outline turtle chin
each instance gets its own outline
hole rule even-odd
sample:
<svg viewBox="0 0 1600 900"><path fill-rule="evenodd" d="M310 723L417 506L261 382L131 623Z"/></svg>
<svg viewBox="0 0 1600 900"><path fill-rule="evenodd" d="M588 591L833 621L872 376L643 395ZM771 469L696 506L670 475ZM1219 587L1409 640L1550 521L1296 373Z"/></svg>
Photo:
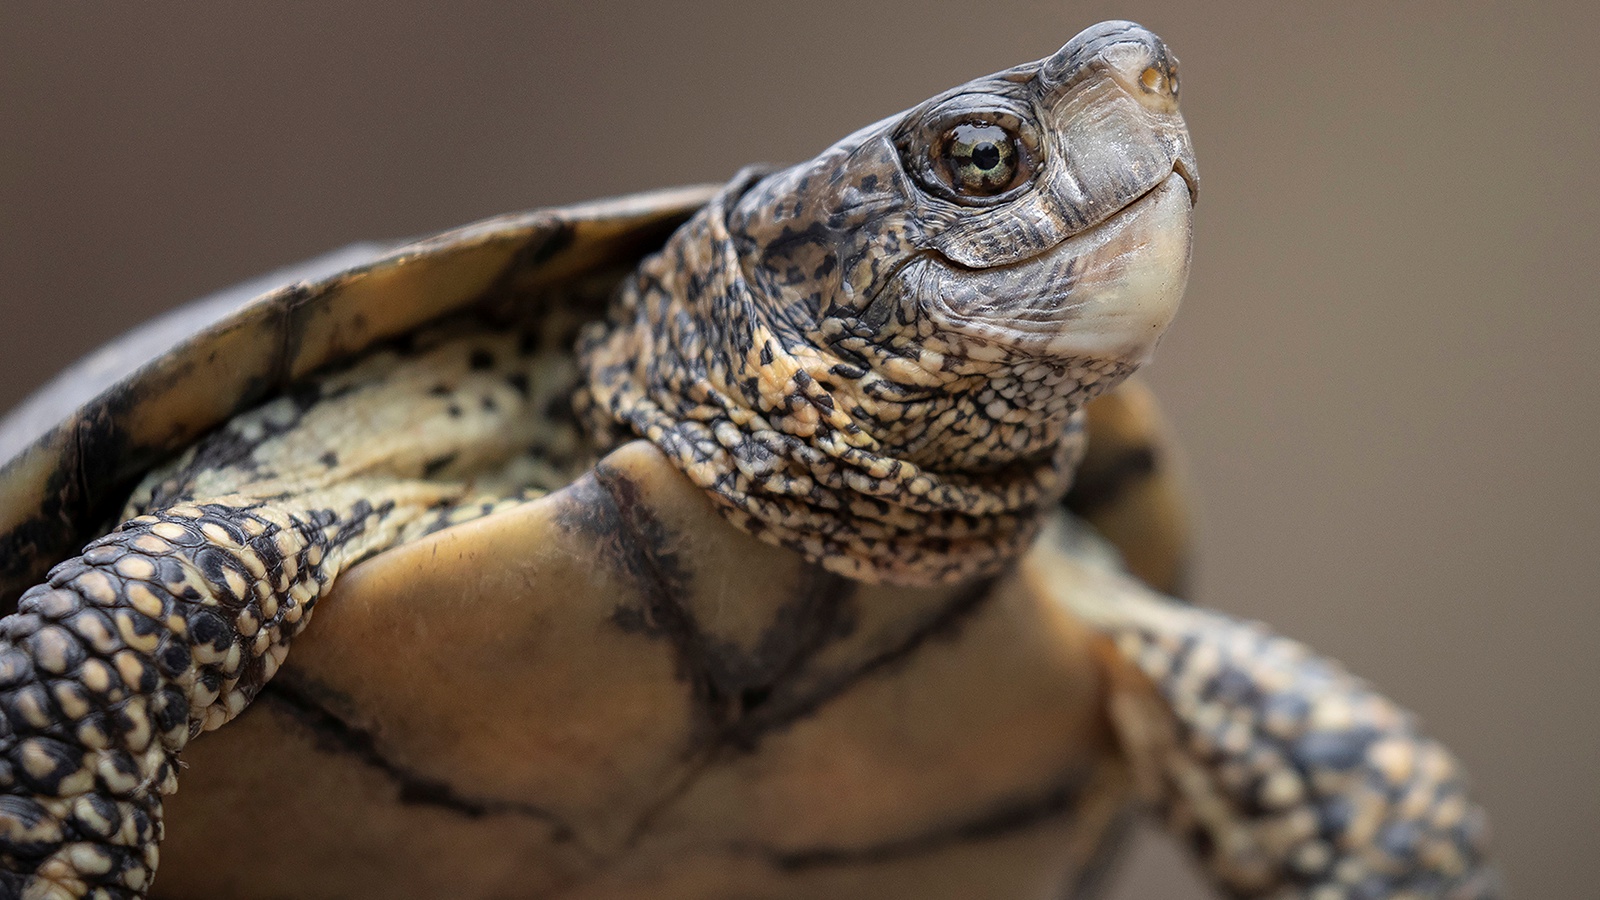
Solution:
<svg viewBox="0 0 1600 900"><path fill-rule="evenodd" d="M1066 361L1092 360L1130 369L1145 361L1174 316L1186 282L1190 258L1193 196L1185 176L1175 170L1165 180L1101 223L1065 239L1041 254L1004 266L973 270L927 255L901 272L902 289L912 295L952 353L977 362Z"/></svg>

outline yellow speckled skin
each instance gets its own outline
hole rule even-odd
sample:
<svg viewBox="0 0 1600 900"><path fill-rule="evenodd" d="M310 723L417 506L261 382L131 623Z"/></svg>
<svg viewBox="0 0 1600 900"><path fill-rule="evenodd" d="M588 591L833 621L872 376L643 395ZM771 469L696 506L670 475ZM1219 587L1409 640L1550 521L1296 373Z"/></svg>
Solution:
<svg viewBox="0 0 1600 900"><path fill-rule="evenodd" d="M1452 757L1371 688L1290 639L1162 596L1180 581L1185 540L1178 486L1149 396L1125 379L1152 349L1183 288L1197 175L1177 102L1176 61L1157 37L1129 22L1089 28L1050 58L962 86L785 171L742 174L721 191L648 196L491 222L414 245L340 276L283 289L220 320L40 433L1 471L0 583L13 590L65 555L0 623L0 897L758 897L1087 897L1140 796L1188 843L1219 888L1233 896L1493 898L1499 889L1484 861L1484 822ZM121 523L72 556L66 546L106 516Z"/></svg>

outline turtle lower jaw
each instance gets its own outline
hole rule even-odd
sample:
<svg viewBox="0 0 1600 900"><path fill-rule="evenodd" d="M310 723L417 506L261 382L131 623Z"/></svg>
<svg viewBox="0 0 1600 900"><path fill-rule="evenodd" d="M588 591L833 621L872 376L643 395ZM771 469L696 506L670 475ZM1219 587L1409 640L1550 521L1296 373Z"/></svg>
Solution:
<svg viewBox="0 0 1600 900"><path fill-rule="evenodd" d="M1007 266L972 270L926 256L903 273L902 288L919 294L922 307L969 359L997 361L1021 357L1051 360L1095 359L1137 365L1145 360L1176 313L1189 269L1195 182L1191 173L1176 168L1162 182L1099 224L1066 239L1045 252Z"/></svg>

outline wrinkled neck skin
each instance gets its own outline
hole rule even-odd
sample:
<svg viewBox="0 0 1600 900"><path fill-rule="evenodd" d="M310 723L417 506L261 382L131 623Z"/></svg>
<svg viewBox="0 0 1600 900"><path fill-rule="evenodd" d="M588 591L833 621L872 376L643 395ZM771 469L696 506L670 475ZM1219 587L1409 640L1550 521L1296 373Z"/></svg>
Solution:
<svg viewBox="0 0 1600 900"><path fill-rule="evenodd" d="M1083 449L1082 407L1142 363L1170 319L1187 270L1193 163L1174 99L1138 96L1138 76L1148 66L1172 70L1159 39L1127 23L1110 23L1083 33L1054 57L969 84L852 135L808 163L769 174L742 172L624 286L605 324L589 331L580 348L590 379L579 408L601 434L631 432L651 440L719 501L733 523L769 542L791 547L828 569L862 580L920 584L957 581L996 572L1031 541L1044 509L1060 500ZM933 176L910 171L954 121L990 121L993 108L1027 121L1037 166L1029 182L981 203L940 194Z"/></svg>
<svg viewBox="0 0 1600 900"><path fill-rule="evenodd" d="M930 449L944 435L971 434L960 442L987 459L1004 460L1007 454L990 451L964 419L982 413L970 405L979 385L861 338L823 339L839 327L838 319L807 320L784 294L760 293L746 276L728 222L728 204L742 188L738 180L694 218L622 289L606 334L594 333L584 349L590 372L588 416L600 430L616 421L655 443L699 485L712 493L735 524L767 541L790 547L832 571L862 580L918 584L955 581L992 572L1034 536L1039 508L1064 494L1081 448L1080 431L1068 417L1030 456L973 472L926 468L877 435L897 435Z"/></svg>

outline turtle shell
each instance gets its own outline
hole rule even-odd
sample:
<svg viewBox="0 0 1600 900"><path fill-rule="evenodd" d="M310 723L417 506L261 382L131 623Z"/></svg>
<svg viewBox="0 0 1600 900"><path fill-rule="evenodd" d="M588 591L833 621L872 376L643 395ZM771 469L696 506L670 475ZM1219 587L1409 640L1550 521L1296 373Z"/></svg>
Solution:
<svg viewBox="0 0 1600 900"><path fill-rule="evenodd" d="M1002 578L936 589L857 584L740 532L650 443L624 445L563 490L384 552L345 573L282 670L240 718L188 747L181 791L169 799L157 896L614 897L943 897L1060 895L1088 884L1127 817L1131 780L1105 717L1105 689L1090 630L1066 609L1055 586L1073 551L1041 543ZM9 599L107 524L139 475L231 416L309 375L443 316L572 283L618 280L710 195L710 188L687 188L492 219L395 249L361 248L308 264L287 285L241 303L242 289L199 302L116 343L64 375L0 427L0 584ZM1176 589L1187 541L1182 493L1154 403L1136 380L1089 406L1089 452L1067 505L1103 530L1141 578L1164 591Z"/></svg>
<svg viewBox="0 0 1600 900"><path fill-rule="evenodd" d="M521 293L614 270L619 279L714 193L714 186L694 186L493 218L384 251L377 245L355 246L199 301L153 322L79 361L0 423L0 613L13 610L16 596L55 563L109 525L135 482L152 467L227 419L304 377L438 318Z"/></svg>

